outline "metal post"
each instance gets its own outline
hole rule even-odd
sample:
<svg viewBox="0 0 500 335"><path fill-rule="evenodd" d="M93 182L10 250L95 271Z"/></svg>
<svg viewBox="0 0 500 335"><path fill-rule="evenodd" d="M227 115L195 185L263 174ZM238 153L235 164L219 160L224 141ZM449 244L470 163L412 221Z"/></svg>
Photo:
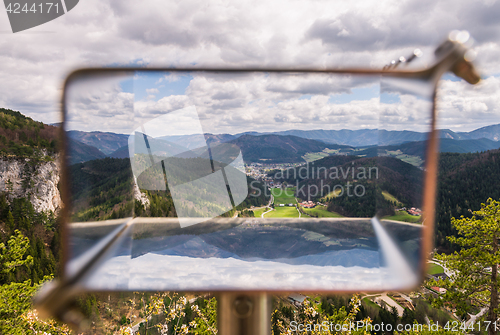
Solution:
<svg viewBox="0 0 500 335"><path fill-rule="evenodd" d="M221 293L218 297L218 335L271 335L270 323L271 319L271 299L267 294L263 293L248 294L246 293Z"/></svg>

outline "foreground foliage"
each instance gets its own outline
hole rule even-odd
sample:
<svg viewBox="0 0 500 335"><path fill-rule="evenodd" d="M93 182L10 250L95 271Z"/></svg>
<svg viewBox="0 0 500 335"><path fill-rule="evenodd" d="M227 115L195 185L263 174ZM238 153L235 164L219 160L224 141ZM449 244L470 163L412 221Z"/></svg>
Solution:
<svg viewBox="0 0 500 335"><path fill-rule="evenodd" d="M481 210L471 212L473 216L469 218L452 219L452 224L461 236L457 237L452 236L447 239L463 248L459 251L449 255L442 254L435 257L450 271L451 277L445 280L433 281L430 285L444 287L447 291L434 302L437 307L448 306L455 309L457 314L465 317L472 307L487 310L486 320L492 324L498 320L499 294L499 289L498 265L500 261L500 202L489 198L486 204L481 204ZM494 327L490 327L487 333L492 334L496 333Z"/></svg>
<svg viewBox="0 0 500 335"><path fill-rule="evenodd" d="M31 299L40 286L29 279L22 282L12 282L0 286L0 334L42 334L47 333L54 334L69 334L69 329L67 326L58 324L51 320L48 321L39 319L36 311L31 309ZM33 265L33 256L27 255L30 245L28 238L24 237L18 229L9 239L7 245L0 243L0 273L7 274L13 273L16 269L24 267L30 269ZM45 277L44 281L49 280L51 277Z"/></svg>

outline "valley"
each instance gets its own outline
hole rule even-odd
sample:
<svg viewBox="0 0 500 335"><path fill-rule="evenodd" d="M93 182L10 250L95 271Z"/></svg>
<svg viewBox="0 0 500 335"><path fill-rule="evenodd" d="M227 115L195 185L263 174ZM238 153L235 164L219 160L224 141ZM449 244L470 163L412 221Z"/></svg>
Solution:
<svg viewBox="0 0 500 335"><path fill-rule="evenodd" d="M418 223L421 217L411 214L401 208L420 208L420 204L416 199L425 162L425 134L410 131L358 130L290 130L270 133L247 132L236 134L204 134L205 139L197 135L167 136L150 140L158 148L162 147L176 155L186 151L195 156L204 154L200 147L207 145L214 148L222 143L227 143L241 150L247 177L262 184L262 190L268 189L267 193L271 193L285 182L296 189L294 196L300 201L304 199L319 203L315 208L302 208L294 198L291 203L301 210L292 211L289 206L271 211L265 210L266 201L257 201L248 196L245 202L249 207L243 204L225 214L244 216L252 215L268 217L371 217L378 211L386 219ZM126 135L108 133L72 131L70 161L83 163L89 160L102 160L107 156L123 159L128 157L128 147ZM491 150L500 147L498 140L500 125L493 125L466 133L457 133L447 130L441 130L440 152L462 153ZM98 210L100 218L120 216L132 209L143 214L177 215L169 193L161 196L161 192L135 190L135 201L143 198L138 205L127 205L124 201L119 206L118 199L114 194L114 204ZM324 178L308 175L303 178L275 178L278 171L298 172L305 167L324 168L328 171L338 167L338 179ZM379 168L381 176L375 180L353 178L358 176L342 176L350 167L358 169L364 167ZM356 188L359 194L363 189L366 194L354 201L351 196ZM413 166L420 170L412 170L404 165L396 166L397 161ZM254 213L252 206L257 208Z"/></svg>

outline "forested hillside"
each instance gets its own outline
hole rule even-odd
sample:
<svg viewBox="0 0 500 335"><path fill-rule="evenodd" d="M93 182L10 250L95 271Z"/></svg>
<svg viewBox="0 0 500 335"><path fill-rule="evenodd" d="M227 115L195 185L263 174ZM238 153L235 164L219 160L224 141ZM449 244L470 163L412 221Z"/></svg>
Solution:
<svg viewBox="0 0 500 335"><path fill-rule="evenodd" d="M258 136L244 135L229 142L236 145L241 149L245 162L250 163L250 162L283 163L304 162L302 156L309 152L319 152L326 148L330 148L337 149L345 146L336 145L289 135L285 136L275 135L264 135Z"/></svg>
<svg viewBox="0 0 500 335"><path fill-rule="evenodd" d="M105 158L76 164L70 166L69 171L71 183L72 207L72 219L75 221L89 221L111 219L122 217L128 217L132 216L133 202L133 178L129 159L121 159Z"/></svg>
<svg viewBox="0 0 500 335"><path fill-rule="evenodd" d="M0 243L6 243L12 235L16 235L16 230L29 238L30 244L25 258L29 256L33 257L33 265L30 269L26 267L17 267L13 272L4 272L0 274L0 283L5 284L14 281L23 281L29 279L34 283L38 283L44 276L54 274L59 256L59 239L57 215L56 211L60 201L59 192L49 189L50 183L54 183L53 188L59 179L53 175L58 173L56 150L58 128L35 121L16 111L0 108L0 156L3 174L0 178ZM49 168L55 171L44 171ZM48 196L51 199L41 199Z"/></svg>
<svg viewBox="0 0 500 335"><path fill-rule="evenodd" d="M370 158L351 156L329 156L300 167L293 168L283 171L274 171L269 174L277 181L284 182L296 186L296 196L304 200L309 199L318 200L322 199L328 203L328 210L350 217L370 217L378 213L382 215L393 215L394 204L383 197L382 192L386 191L398 199L405 207L421 207L421 191L419 186L422 182L422 170L395 158L387 157ZM358 195L354 194L355 189Z"/></svg>
<svg viewBox="0 0 500 335"><path fill-rule="evenodd" d="M147 199L147 205L140 201L139 189L134 189L134 183L129 159L105 158L76 164L70 166L71 184L73 201L72 212L72 219L76 221L87 221L111 219L131 216L152 217L177 217L170 191L140 190ZM261 206L268 203L269 198L263 184L248 177L248 196L235 210L241 211L252 206ZM234 216L234 209L223 215L224 216ZM144 182L146 173L142 174L140 180Z"/></svg>
<svg viewBox="0 0 500 335"><path fill-rule="evenodd" d="M0 181L0 334L22 333L30 329L55 334L69 334L68 328L53 321L41 321L31 309L31 298L42 282L59 274L61 251L60 224L57 211L45 210L48 206L38 202L39 193L49 198L46 203L56 205L60 200L58 190L56 194L59 200L53 198L54 194L46 190L52 186L59 188L59 163L56 148L58 128L34 121L18 112L0 109L0 154L4 172ZM73 164L69 168L71 179L73 220L81 221L92 220L101 220L134 215L141 216L177 216L169 192L151 191L140 192L134 185L129 159L106 158L94 147L72 140L73 148L78 147L80 155L86 162ZM124 302L114 295L112 302L97 301L95 296L86 296L77 301L85 315L92 317L107 330L117 330L127 323L120 305ZM242 211L251 205L260 206L269 201L261 183L253 183L248 193L253 195L242 202L235 210ZM149 295L144 295L144 311L149 305ZM206 302L200 298L199 307ZM99 158L87 161L93 155ZM52 166L57 166L50 171L45 171ZM233 216L234 210L226 215Z"/></svg>
<svg viewBox="0 0 500 335"><path fill-rule="evenodd" d="M58 221L53 213L36 213L28 199L24 198L15 199L11 204L8 203L5 194L0 194L0 230L2 231L0 243L6 243L11 236L16 235L16 230L20 232L25 236L29 238L29 247L24 259L30 255L33 259L33 265L31 268L23 267L18 267L12 272L4 273L0 273L0 285L14 281L19 282L31 279L33 283L39 283L44 277L58 272L57 266L60 256L60 238L58 230Z"/></svg>
<svg viewBox="0 0 500 335"><path fill-rule="evenodd" d="M102 159L107 156L96 148L92 146L82 143L72 138L68 138L68 142L67 161L71 164L81 163L92 160L98 159Z"/></svg>
<svg viewBox="0 0 500 335"><path fill-rule="evenodd" d="M53 126L46 125L41 122L34 121L30 118L23 115L19 112L8 109L0 108L0 155L6 156L27 157L40 157L44 155L40 152L44 149L46 153L55 153L58 134L58 128Z"/></svg>
<svg viewBox="0 0 500 335"><path fill-rule="evenodd" d="M439 152L444 153L464 153L481 152L500 148L500 142L490 140L485 138L479 139L456 140L454 139L443 138L439 140ZM377 150L395 151L399 150L405 154L419 157L423 160L425 160L426 145L426 141L417 141L413 142L408 142L401 144L388 146L374 147L361 150L356 154L363 155L377 155Z"/></svg>
<svg viewBox="0 0 500 335"><path fill-rule="evenodd" d="M436 244L440 247L448 250L452 247L446 239L446 237L455 233L450 224L452 217L471 216L470 210L479 210L481 203L483 203L490 197L494 199L500 199L500 150L493 150L481 153L466 153L462 154L454 153L442 153L440 156L439 168L436 222L437 224Z"/></svg>

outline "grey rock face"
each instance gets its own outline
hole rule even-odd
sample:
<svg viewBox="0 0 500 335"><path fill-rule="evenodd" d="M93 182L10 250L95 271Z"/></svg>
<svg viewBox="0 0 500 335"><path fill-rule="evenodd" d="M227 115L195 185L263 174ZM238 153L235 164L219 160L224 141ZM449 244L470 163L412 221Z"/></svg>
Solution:
<svg viewBox="0 0 500 335"><path fill-rule="evenodd" d="M61 209L63 205L60 193L57 186L60 179L60 168L59 155L50 157L51 161L41 162L35 162L27 158L0 157L0 192L5 192L9 201L15 198L24 197L29 198L36 212L44 212L48 211L57 212Z"/></svg>

